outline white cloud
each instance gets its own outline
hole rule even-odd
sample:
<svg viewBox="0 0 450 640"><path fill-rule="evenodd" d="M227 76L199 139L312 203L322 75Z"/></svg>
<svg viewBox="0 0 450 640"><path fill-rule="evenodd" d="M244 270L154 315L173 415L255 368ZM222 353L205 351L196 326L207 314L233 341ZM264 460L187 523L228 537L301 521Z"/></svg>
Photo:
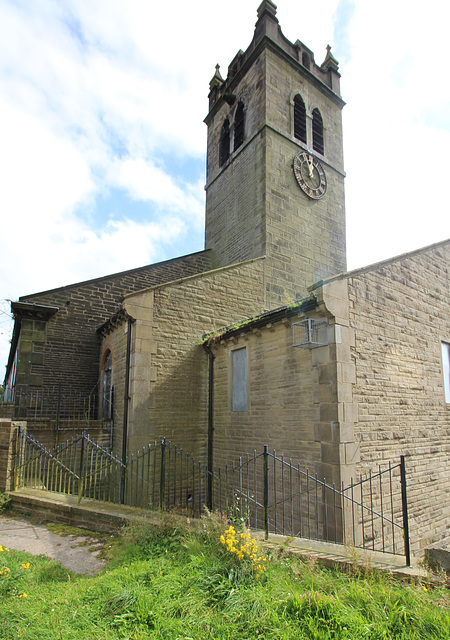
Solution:
<svg viewBox="0 0 450 640"><path fill-rule="evenodd" d="M204 205L202 191L199 184L194 186L182 183L178 187L173 177L169 175L162 169L153 165L151 161L146 161L142 158L128 158L118 160L113 164L109 178L111 183L126 189L134 199L139 200L151 201L163 209L166 215L171 211L177 211L194 218L199 225L204 215Z"/></svg>
<svg viewBox="0 0 450 640"><path fill-rule="evenodd" d="M3 151L0 155L0 169L2 177L1 201L3 211L8 212L3 222L3 228L13 235L17 230L17 222L23 219L36 230L40 228L44 231L47 225L60 219L62 215L71 210L75 204L85 199L92 191L94 187L88 166L81 150L66 139L58 137L37 118L25 112L16 110L0 98L0 126ZM27 229L21 229L22 233L26 233Z"/></svg>
<svg viewBox="0 0 450 640"><path fill-rule="evenodd" d="M445 26L448 22L445 7L432 0L425 13L421 7L401 0L395 3L382 0L375 5L357 0L348 32L351 57L343 67L343 94L349 105L345 108L345 162L347 173L347 219L350 268L360 266L399 254L444 239L450 235L450 218L447 204L443 198L443 177L449 170L449 156L444 152L450 141L450 130L436 128L436 121L427 121L426 111L440 108L449 102L449 87L442 81L440 63L445 55Z"/></svg>
<svg viewBox="0 0 450 640"><path fill-rule="evenodd" d="M125 252L130 252L133 256L133 261L127 265L131 268L150 263L157 257L160 244L174 242L185 229L185 225L181 219L174 217L166 217L161 223L139 223L125 218L119 221L109 221L105 229L100 232L96 233L87 228L75 227L73 231L76 238L77 253L70 251L68 259L65 250L72 250L73 235L62 237L58 245L59 261L64 262L69 272L77 271L80 280L89 279L94 268L98 271L100 257L101 263L101 275L105 275L123 270L124 266L120 259L120 255ZM80 271L80 264L84 266Z"/></svg>

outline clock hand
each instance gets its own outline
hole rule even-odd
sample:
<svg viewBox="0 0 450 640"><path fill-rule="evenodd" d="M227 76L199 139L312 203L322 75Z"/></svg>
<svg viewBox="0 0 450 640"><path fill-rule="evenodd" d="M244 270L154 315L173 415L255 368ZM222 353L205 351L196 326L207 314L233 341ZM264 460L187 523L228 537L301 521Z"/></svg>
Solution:
<svg viewBox="0 0 450 640"><path fill-rule="evenodd" d="M313 173L314 167L313 160L312 156L308 156L307 159L309 175L310 179L312 179L314 174Z"/></svg>

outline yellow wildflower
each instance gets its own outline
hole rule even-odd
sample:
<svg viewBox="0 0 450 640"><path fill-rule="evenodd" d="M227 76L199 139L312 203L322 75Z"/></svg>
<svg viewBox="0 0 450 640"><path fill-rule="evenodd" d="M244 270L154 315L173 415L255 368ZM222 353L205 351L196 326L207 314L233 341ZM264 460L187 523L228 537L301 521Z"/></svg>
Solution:
<svg viewBox="0 0 450 640"><path fill-rule="evenodd" d="M27 594L25 593L20 594L18 597L21 598L26 598L27 596Z"/></svg>
<svg viewBox="0 0 450 640"><path fill-rule="evenodd" d="M6 567L4 567L4 568L1 572L0 570L0 575L5 575L10 572L10 569Z"/></svg>
<svg viewBox="0 0 450 640"><path fill-rule="evenodd" d="M23 563L22 562L21 567L25 569L29 569L30 568L30 564L28 561L27 563Z"/></svg>
<svg viewBox="0 0 450 640"><path fill-rule="evenodd" d="M237 534L235 529L231 524L224 534L219 537L222 544L226 545L227 552L236 555L237 559L242 562L248 559L251 563L251 567L258 579L264 571L264 566L261 562L265 562L265 558L257 556L257 544L254 538L251 537L250 533L245 531Z"/></svg>

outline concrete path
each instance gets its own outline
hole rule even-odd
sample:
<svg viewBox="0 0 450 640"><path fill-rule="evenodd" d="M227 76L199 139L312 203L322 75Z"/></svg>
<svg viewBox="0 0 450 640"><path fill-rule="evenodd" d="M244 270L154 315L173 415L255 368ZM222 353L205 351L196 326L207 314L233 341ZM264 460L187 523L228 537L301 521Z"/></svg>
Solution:
<svg viewBox="0 0 450 640"><path fill-rule="evenodd" d="M61 535L53 533L44 525L35 524L27 519L0 515L0 544L9 548L28 552L34 555L44 555L59 562L71 572L93 575L105 566L105 561L97 557L105 543L91 535Z"/></svg>

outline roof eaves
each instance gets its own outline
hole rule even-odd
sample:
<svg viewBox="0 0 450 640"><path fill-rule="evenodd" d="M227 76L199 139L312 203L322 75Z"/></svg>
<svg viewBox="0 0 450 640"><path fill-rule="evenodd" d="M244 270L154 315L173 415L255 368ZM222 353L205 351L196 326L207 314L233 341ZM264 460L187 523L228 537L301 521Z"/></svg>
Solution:
<svg viewBox="0 0 450 640"><path fill-rule="evenodd" d="M128 320L135 321L135 318L128 314L125 309L121 309L112 316L112 317L102 324L96 327L96 332L103 336L107 335L117 328L121 323Z"/></svg>
<svg viewBox="0 0 450 640"><path fill-rule="evenodd" d="M36 316L40 318L47 319L49 318L59 311L59 307L57 307L46 305L42 305L34 303L29 303L21 301L11 302L11 310L15 318L16 317L25 317Z"/></svg>
<svg viewBox="0 0 450 640"><path fill-rule="evenodd" d="M207 334L203 335L203 343L210 344L256 329L275 323L287 318L316 309L318 305L315 297L309 297L301 300L293 304L277 308L245 320L241 321Z"/></svg>

